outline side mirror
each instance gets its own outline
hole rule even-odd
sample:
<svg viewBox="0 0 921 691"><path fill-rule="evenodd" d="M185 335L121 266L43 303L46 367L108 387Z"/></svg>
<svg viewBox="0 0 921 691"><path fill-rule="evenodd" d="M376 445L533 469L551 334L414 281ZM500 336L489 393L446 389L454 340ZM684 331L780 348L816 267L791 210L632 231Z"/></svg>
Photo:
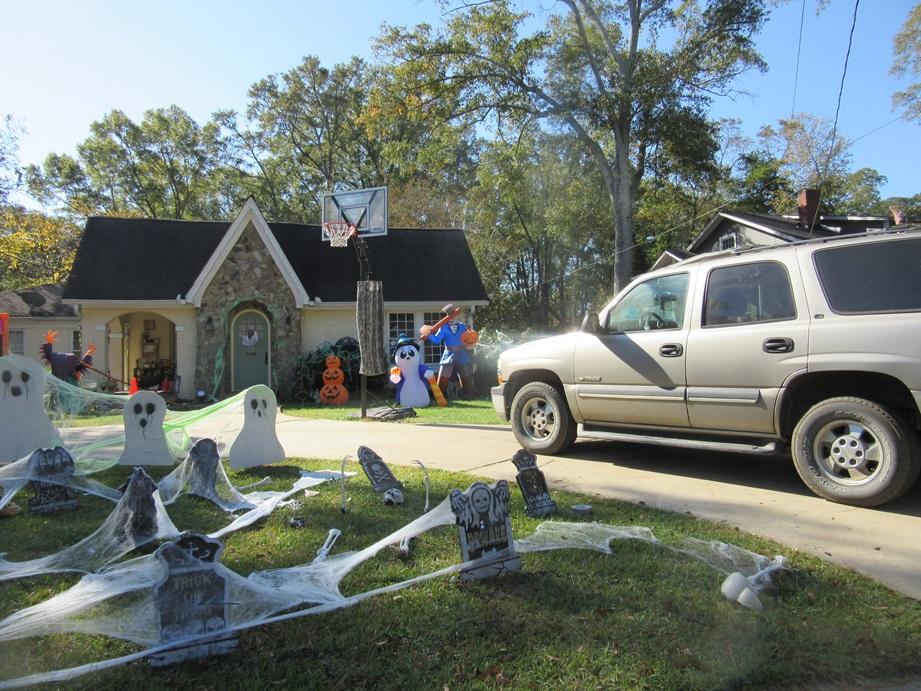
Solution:
<svg viewBox="0 0 921 691"><path fill-rule="evenodd" d="M582 322L580 330L585 333L596 334L603 333L599 321L599 317L597 313L587 313Z"/></svg>

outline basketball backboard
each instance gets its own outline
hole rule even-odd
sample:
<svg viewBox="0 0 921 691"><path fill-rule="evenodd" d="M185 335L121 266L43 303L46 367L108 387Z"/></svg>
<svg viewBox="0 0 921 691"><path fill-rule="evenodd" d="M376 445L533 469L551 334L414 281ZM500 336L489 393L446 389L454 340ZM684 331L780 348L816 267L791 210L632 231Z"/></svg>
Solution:
<svg viewBox="0 0 921 691"><path fill-rule="evenodd" d="M322 222L345 221L355 226L359 237L379 237L387 234L388 228L387 186L325 194L322 203ZM324 228L321 239L328 242L329 238Z"/></svg>

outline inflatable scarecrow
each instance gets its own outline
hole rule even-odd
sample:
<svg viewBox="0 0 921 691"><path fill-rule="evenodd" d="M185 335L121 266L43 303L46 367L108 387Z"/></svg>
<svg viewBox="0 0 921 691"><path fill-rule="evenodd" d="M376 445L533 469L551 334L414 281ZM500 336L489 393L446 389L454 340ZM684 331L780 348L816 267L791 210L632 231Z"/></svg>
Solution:
<svg viewBox="0 0 921 691"><path fill-rule="evenodd" d="M478 340L478 334L463 322L456 320L462 310L449 303L441 310L445 316L434 325L423 325L420 330L420 339L435 343L442 343L444 347L439 366L437 385L442 391L446 391L446 387L456 369L465 400L473 396L473 387L471 378L473 362L471 352Z"/></svg>

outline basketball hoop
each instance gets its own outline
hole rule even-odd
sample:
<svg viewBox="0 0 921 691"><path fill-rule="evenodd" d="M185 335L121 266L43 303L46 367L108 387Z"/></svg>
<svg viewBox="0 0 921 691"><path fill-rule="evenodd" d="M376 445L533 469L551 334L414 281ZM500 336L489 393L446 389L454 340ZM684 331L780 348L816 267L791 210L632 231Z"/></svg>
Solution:
<svg viewBox="0 0 921 691"><path fill-rule="evenodd" d="M346 221L330 221L322 224L323 229L330 243L330 246L336 248L342 248L347 246L349 238L356 235L356 231L355 226Z"/></svg>

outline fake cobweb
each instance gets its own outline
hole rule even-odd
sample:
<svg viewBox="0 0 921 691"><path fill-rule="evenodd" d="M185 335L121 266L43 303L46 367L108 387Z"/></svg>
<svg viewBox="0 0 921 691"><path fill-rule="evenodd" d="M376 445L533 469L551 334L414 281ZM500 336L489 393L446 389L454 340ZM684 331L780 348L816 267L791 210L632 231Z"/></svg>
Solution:
<svg viewBox="0 0 921 691"><path fill-rule="evenodd" d="M376 596L459 571L473 563L457 564L366 592L345 596L339 591L341 581L351 572L389 546L400 544L432 529L456 524L449 500L445 498L438 506L391 534L361 550L327 556L339 532L334 530L314 561L294 567L256 571L245 577L217 563L214 571L227 580L229 608L225 626L218 631L193 631L168 643L160 643L154 590L166 575L160 562L152 555L104 568L100 573L84 576L75 586L42 603L14 613L0 623L0 642L67 631L101 635L151 646L141 651L114 659L0 683L0 688L45 682L65 681L88 672L119 665L180 646L194 645L252 627L338 610ZM613 555L612 541L639 540L697 559L724 574L738 575L756 591L770 582L770 574L785 567L782 557L769 558L726 543L689 540L675 547L662 543L648 528L587 523L551 522L541 523L533 534L515 542L516 551L523 554L560 549L585 549Z"/></svg>

